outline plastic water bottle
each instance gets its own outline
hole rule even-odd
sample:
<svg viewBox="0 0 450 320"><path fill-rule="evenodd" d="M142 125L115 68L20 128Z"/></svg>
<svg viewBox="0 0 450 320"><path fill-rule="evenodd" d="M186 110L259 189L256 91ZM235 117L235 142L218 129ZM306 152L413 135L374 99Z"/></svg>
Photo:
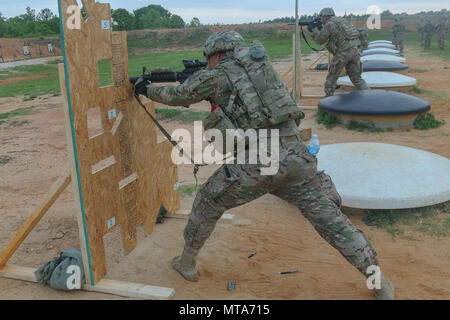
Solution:
<svg viewBox="0 0 450 320"><path fill-rule="evenodd" d="M311 154L315 155L319 152L320 148L320 143L317 134L313 134L308 146L308 149Z"/></svg>

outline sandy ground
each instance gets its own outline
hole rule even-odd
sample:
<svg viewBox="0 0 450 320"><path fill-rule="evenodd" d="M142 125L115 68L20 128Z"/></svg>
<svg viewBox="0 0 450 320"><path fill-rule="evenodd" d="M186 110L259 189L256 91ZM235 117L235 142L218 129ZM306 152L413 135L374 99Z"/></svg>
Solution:
<svg viewBox="0 0 450 320"><path fill-rule="evenodd" d="M198 263L200 279L196 284L183 280L170 266L171 259L180 253L183 246L182 233L187 220L172 218L157 226L153 234L145 239L140 229L139 245L129 256L123 256L119 230L107 235L105 240L108 272L107 278L174 288L176 292L175 299L372 299L371 293L367 290L364 277L319 236L298 209L271 195L267 195L246 205L226 212L236 215L232 223L219 222L216 229L200 254ZM0 114L20 107L35 106L36 113L15 118L15 120L30 120L28 124L7 129L2 125L0 132L0 248L4 247L39 201L63 172L68 163L61 97L44 96L33 101L23 102L21 97L0 99ZM440 238L418 235L419 241L412 241L400 237L394 240L386 231L364 225L361 215L350 215L356 226L364 230L378 252L380 262L385 274L395 285L398 299L450 299L450 237ZM448 101L450 79L448 71L450 63L441 59L423 55L406 47L406 57L411 68L410 76L418 78L418 87L436 92L430 98L433 114L440 120L445 120L446 124L440 128L427 131L397 129L393 132L377 133L360 133L340 127L328 130L315 122L314 111L306 111L307 118L301 127L311 127L319 136L323 145L344 142L382 142L408 146L450 157L450 111ZM57 201L12 258L10 264L37 267L58 255L60 251L72 247L79 247L78 228L73 211L73 197L70 186ZM119 299L114 296L89 292L61 293L37 284L0 278L0 299ZM322 93L324 73L305 74L304 86L316 94ZM179 166L180 182L185 185L194 184L191 166ZM202 184L212 173L216 165L200 169L199 177ZM281 61L274 64L281 74L289 68L289 61ZM192 130L192 125L165 122L170 131L181 126ZM183 209L189 209L193 197L184 197L181 202ZM297 275L278 275L277 271L302 270ZM228 280L236 280L236 291L227 291ZM192 107L197 110L208 110L207 104L197 104ZM302 105L315 105L317 100L303 101ZM256 250L260 251L252 259L246 257Z"/></svg>

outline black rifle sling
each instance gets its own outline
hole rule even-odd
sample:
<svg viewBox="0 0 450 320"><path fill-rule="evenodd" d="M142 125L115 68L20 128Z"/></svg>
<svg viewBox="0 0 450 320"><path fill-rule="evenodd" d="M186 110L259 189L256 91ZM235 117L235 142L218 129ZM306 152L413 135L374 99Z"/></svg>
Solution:
<svg viewBox="0 0 450 320"><path fill-rule="evenodd" d="M308 41L304 33L303 27L302 29L301 27L301 32L302 36L306 43L313 51L318 52L324 51L326 47L325 47L321 49L316 49L311 46Z"/></svg>
<svg viewBox="0 0 450 320"><path fill-rule="evenodd" d="M198 181L197 175L200 166L205 166L208 164L196 164L188 154L185 154L183 148L181 148L177 142L173 141L171 136L165 129L152 115L147 109L140 99L139 98L137 94L134 94L135 97L139 104L144 110L151 119L173 146L177 148L181 153L184 156L194 165L194 178L195 176L196 185L195 189L197 189Z"/></svg>

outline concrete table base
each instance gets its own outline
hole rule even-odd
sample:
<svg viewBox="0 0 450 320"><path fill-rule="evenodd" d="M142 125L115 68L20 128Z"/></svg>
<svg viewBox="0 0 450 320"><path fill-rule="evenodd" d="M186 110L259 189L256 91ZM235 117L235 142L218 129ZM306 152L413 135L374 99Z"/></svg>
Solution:
<svg viewBox="0 0 450 320"><path fill-rule="evenodd" d="M423 207L445 202L450 200L450 160L444 157L424 151L402 146L380 143L343 143L323 146L318 155L318 168L330 175L343 201L343 206L362 209L402 209Z"/></svg>

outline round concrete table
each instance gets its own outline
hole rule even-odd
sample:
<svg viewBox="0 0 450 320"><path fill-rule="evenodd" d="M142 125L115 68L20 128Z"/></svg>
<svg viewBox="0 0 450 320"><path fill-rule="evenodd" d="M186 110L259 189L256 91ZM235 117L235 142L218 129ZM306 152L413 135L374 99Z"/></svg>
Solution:
<svg viewBox="0 0 450 320"><path fill-rule="evenodd" d="M369 60L371 61L366 61L362 63L362 67L364 72L369 72L384 71L391 72L402 73L406 74L408 70L408 65L399 62L380 60Z"/></svg>
<svg viewBox="0 0 450 320"><path fill-rule="evenodd" d="M382 44L388 44L392 45L393 44L392 41L384 40L377 40L369 42L369 45Z"/></svg>
<svg viewBox="0 0 450 320"><path fill-rule="evenodd" d="M395 91L387 90L363 90L361 91L353 91L349 93L340 94L321 99L318 104L319 109L332 114L336 116L341 123L348 124L353 120L373 123L375 127L386 129L412 125L417 116L430 110L430 103L423 99L407 94Z"/></svg>
<svg viewBox="0 0 450 320"><path fill-rule="evenodd" d="M417 82L416 79L408 76L397 73L381 71L375 72L363 72L362 77L372 89L401 89L410 88L416 85ZM355 87L348 76L338 78L337 84L344 88L350 89L354 89Z"/></svg>
<svg viewBox="0 0 450 320"><path fill-rule="evenodd" d="M391 44L369 44L367 49L378 49L385 48L392 49L396 49L395 45Z"/></svg>
<svg viewBox="0 0 450 320"><path fill-rule="evenodd" d="M399 52L395 52L399 50L387 49L369 49L371 50L367 50L361 53L361 56L364 56L378 54L383 54L400 56Z"/></svg>
<svg viewBox="0 0 450 320"><path fill-rule="evenodd" d="M450 200L450 160L439 155L420 150L402 146L380 143L344 143L323 146L318 155L318 168L330 175L343 201L343 206L362 209L401 209L423 207L445 202Z"/></svg>
<svg viewBox="0 0 450 320"><path fill-rule="evenodd" d="M361 58L361 62L369 61L374 60L387 61L398 62L402 63L406 61L406 59L402 57L393 55L379 54L373 54L375 55L371 55L363 56Z"/></svg>

